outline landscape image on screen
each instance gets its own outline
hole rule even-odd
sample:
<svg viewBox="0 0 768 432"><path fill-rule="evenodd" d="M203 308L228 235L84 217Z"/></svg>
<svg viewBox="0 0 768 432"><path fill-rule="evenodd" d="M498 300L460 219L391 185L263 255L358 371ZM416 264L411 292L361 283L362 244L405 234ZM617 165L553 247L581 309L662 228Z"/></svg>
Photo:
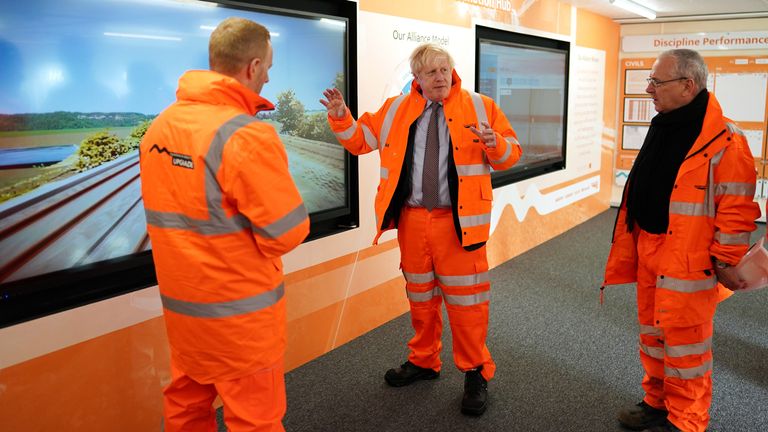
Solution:
<svg viewBox="0 0 768 432"><path fill-rule="evenodd" d="M479 82L478 91L492 98L497 102L516 131L523 153L519 162L508 171L521 171L553 161L563 161L564 137L564 122L566 87L567 53L558 51L535 48L480 39L479 48Z"/></svg>
<svg viewBox="0 0 768 432"><path fill-rule="evenodd" d="M274 56L269 80L261 94L276 105L276 110L259 114L259 119L274 126L286 148L292 174L311 215L346 205L345 154L326 124L326 111L319 101L324 89L335 86L345 91L346 20L271 13L201 1L152 0L26 0L4 4L0 27L0 251L0 284L149 250L139 182L138 144L153 119L175 99L178 78L189 69L208 69L208 37L219 21L237 15L261 23L270 30Z"/></svg>

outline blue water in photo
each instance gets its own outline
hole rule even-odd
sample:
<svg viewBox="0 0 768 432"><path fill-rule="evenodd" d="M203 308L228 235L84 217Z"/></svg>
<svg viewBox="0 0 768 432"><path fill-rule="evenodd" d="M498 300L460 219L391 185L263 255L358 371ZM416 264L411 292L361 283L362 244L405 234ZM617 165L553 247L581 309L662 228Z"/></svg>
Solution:
<svg viewBox="0 0 768 432"><path fill-rule="evenodd" d="M61 145L59 146L53 146L29 148L20 148L0 149L0 169L27 168L38 166L48 166L59 162L71 155L78 149L77 145Z"/></svg>

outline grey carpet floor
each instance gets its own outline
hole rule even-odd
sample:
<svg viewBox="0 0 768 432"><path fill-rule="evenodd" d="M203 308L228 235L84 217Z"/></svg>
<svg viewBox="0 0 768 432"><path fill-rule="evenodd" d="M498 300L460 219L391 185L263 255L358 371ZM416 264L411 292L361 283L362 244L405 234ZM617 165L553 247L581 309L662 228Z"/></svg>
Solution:
<svg viewBox="0 0 768 432"><path fill-rule="evenodd" d="M637 352L637 331L634 285L607 287L604 305L599 305L599 289L617 210L610 209L575 228L491 270L492 298L488 345L499 369L489 385L490 404L486 413L480 418L465 417L459 411L464 375L453 367L450 330L445 322L443 359L444 369L439 380L419 382L405 388L391 388L382 380L386 369L399 365L407 356L406 342L412 334L408 313L287 374L288 411L283 423L287 431L622 431L614 416L619 409L637 403L643 395L640 383L642 372ZM735 432L768 431L768 289L761 291L739 293L720 305L716 317L714 343L714 388L709 431ZM765 226L760 224L752 239L765 234Z"/></svg>

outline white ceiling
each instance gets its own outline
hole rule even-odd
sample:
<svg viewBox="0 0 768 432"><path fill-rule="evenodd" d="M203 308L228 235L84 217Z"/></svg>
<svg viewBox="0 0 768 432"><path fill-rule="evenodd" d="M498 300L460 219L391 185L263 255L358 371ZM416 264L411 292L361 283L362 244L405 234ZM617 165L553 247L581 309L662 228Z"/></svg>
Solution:
<svg viewBox="0 0 768 432"><path fill-rule="evenodd" d="M657 21L675 21L764 17L768 17L768 0L632 0L657 12ZM578 7L611 18L618 22L650 22L650 21L610 4L608 0L564 0Z"/></svg>

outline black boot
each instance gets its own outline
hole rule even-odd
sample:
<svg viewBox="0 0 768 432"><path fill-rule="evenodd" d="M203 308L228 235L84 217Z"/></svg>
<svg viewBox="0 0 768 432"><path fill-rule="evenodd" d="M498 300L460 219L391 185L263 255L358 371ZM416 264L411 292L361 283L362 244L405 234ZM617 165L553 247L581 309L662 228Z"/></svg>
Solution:
<svg viewBox="0 0 768 432"><path fill-rule="evenodd" d="M652 407L643 401L642 401L635 406L627 409L621 410L618 415L619 423L624 427L631 430L640 431L664 424L668 413L665 409L657 409Z"/></svg>
<svg viewBox="0 0 768 432"><path fill-rule="evenodd" d="M660 425L646 429L642 432L680 432L682 431L673 424L666 419L665 422Z"/></svg>
<svg viewBox="0 0 768 432"><path fill-rule="evenodd" d="M418 380L430 380L438 378L440 374L439 372L432 369L419 367L407 360L401 367L394 369L389 369L385 375L385 380L390 386L399 387L408 385Z"/></svg>
<svg viewBox="0 0 768 432"><path fill-rule="evenodd" d="M462 400L461 411L463 414L479 416L485 412L487 405L487 399L488 395L487 388L487 382L481 374L482 366L476 369L467 371L465 374L464 392Z"/></svg>

